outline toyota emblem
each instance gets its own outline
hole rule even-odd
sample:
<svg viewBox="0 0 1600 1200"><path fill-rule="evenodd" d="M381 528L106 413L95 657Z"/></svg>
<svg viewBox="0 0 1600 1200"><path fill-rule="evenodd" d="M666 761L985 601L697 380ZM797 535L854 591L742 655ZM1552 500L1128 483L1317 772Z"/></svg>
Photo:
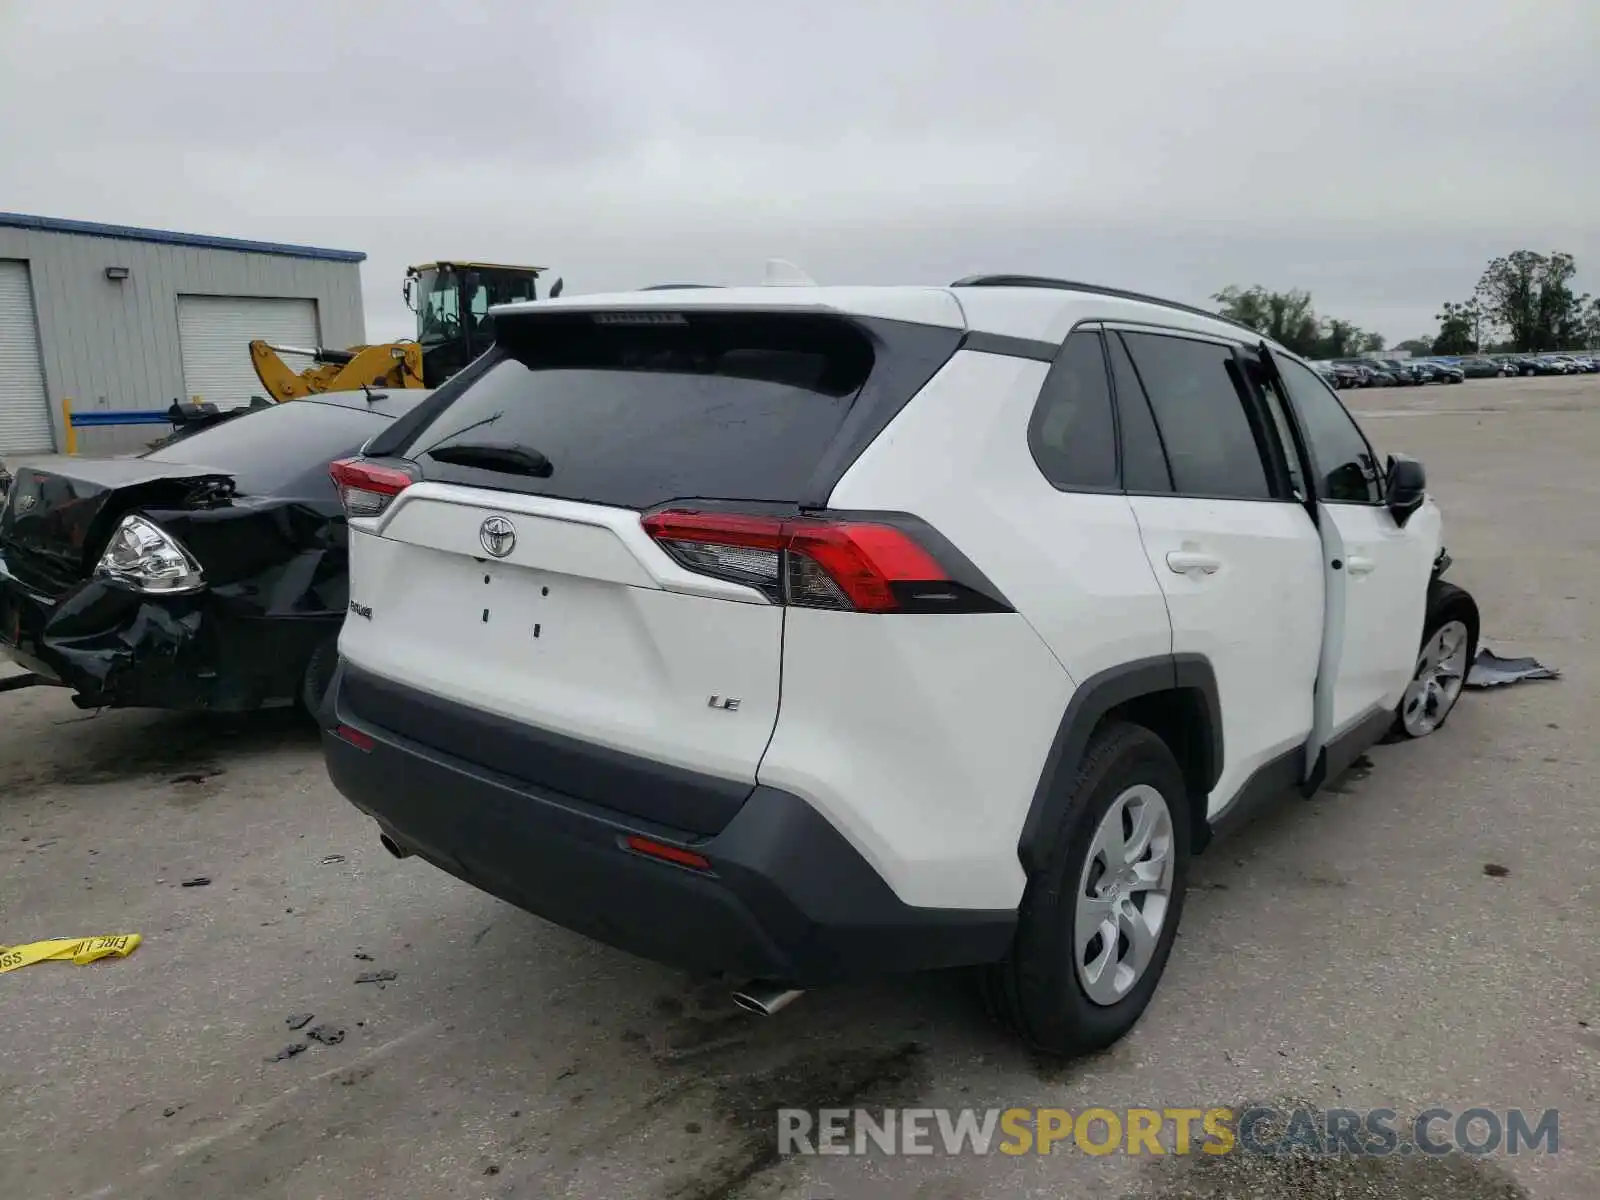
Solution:
<svg viewBox="0 0 1600 1200"><path fill-rule="evenodd" d="M508 519L498 516L492 516L481 523L479 536L481 545L490 556L497 558L505 558L514 549L516 542L516 531L514 526Z"/></svg>

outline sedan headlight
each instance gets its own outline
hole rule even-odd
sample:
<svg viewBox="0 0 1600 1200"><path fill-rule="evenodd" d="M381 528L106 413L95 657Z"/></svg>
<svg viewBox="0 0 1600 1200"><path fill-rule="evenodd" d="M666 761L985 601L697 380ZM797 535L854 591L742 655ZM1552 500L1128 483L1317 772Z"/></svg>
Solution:
<svg viewBox="0 0 1600 1200"><path fill-rule="evenodd" d="M109 579L145 593L168 594L191 592L204 587L204 577L199 565L182 545L150 520L135 514L125 516L112 536L96 568L96 577Z"/></svg>

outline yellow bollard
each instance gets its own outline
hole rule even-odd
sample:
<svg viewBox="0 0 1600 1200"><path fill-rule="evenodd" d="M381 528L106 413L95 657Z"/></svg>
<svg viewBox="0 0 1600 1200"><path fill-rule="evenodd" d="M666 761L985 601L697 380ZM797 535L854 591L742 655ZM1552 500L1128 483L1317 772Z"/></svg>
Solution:
<svg viewBox="0 0 1600 1200"><path fill-rule="evenodd" d="M77 437L75 428L72 421L72 402L70 398L63 397L61 405L64 427L64 440L66 453L74 456L77 452Z"/></svg>

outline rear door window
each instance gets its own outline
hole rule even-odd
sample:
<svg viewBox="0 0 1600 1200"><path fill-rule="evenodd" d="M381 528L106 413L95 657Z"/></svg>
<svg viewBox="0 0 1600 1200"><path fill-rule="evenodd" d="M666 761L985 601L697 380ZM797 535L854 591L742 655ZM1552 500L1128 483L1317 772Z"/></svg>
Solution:
<svg viewBox="0 0 1600 1200"><path fill-rule="evenodd" d="M1127 492L1142 494L1170 494L1174 490L1171 473L1149 403L1121 337L1113 332L1108 341L1121 435L1123 485Z"/></svg>
<svg viewBox="0 0 1600 1200"><path fill-rule="evenodd" d="M874 367L873 344L861 331L842 319L798 314L643 312L552 314L500 321L492 362L400 450L428 479L642 510L675 499L708 498L791 503L800 500ZM447 446L514 447L543 457L550 469L543 476L440 461L429 452Z"/></svg>
<svg viewBox="0 0 1600 1200"><path fill-rule="evenodd" d="M1246 499L1270 499L1274 496L1264 458L1236 379L1237 368L1231 346L1178 336L1129 332L1121 334L1152 408L1166 450L1176 492L1186 496Z"/></svg>

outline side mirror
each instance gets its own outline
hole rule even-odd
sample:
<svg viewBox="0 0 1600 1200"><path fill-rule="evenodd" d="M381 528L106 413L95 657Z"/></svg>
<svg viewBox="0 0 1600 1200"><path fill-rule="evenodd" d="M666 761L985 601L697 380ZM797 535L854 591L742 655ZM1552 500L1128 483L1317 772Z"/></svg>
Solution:
<svg viewBox="0 0 1600 1200"><path fill-rule="evenodd" d="M1402 455L1391 455L1388 461L1385 488L1385 503L1398 525L1403 526L1423 503L1426 493L1426 475L1422 464L1415 459Z"/></svg>

